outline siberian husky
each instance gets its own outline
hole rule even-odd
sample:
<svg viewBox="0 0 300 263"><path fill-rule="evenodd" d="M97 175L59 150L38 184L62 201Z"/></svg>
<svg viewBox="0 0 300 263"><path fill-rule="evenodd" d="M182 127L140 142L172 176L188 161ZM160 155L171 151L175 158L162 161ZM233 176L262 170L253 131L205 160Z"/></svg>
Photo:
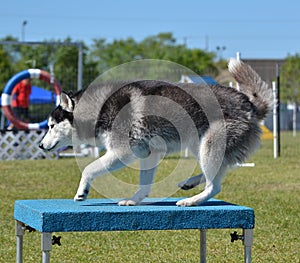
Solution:
<svg viewBox="0 0 300 263"><path fill-rule="evenodd" d="M117 170L138 159L140 163L140 186L136 193L130 198L118 202L122 206L137 205L150 194L151 188L158 163L163 155L182 150L186 147L195 155L203 173L180 183L180 188L187 189L191 188L205 181L205 188L200 194L177 201L177 206L193 206L201 204L221 191L221 182L228 168L246 160L249 156L259 146L261 132L259 122L263 120L272 107L272 91L268 86L250 66L238 60L230 59L228 66L228 70L239 84L239 91L232 88L219 85L173 83L156 80L139 80L130 82L93 84L85 90L80 91L73 95L61 94L60 104L50 115L48 121L49 129L40 143L40 148L50 151L56 150L63 146L85 143L103 147L107 150L104 155L87 166L82 173L81 180L74 201L80 201L85 200L89 194L91 183L95 177Z"/></svg>

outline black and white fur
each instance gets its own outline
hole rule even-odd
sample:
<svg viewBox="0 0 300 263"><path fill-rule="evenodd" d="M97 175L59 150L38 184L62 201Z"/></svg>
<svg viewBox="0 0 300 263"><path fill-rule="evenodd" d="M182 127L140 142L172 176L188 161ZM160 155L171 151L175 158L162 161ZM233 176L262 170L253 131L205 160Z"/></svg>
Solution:
<svg viewBox="0 0 300 263"><path fill-rule="evenodd" d="M229 167L244 162L259 145L261 133L259 123L266 115L272 106L272 91L251 67L240 61L231 59L227 68L240 85L240 92L232 88L217 85L209 86L205 84L181 84L150 80L143 80L124 83L112 83L94 84L72 96L62 93L60 105L51 114L48 121L49 129L39 146L46 150L54 150L67 145L78 145L82 143L105 147L106 153L85 168L74 200L79 201L86 199L90 190L90 185L94 178L124 167L138 158L140 162L140 185L138 190L131 198L120 201L118 205L136 205L149 195L158 163L162 156L188 147L198 160L203 174L197 176L180 183L180 187L184 189L192 188L202 182L206 182L206 187L200 194L178 201L177 206L193 206L204 202L221 191L221 181ZM222 114L217 114L216 102ZM220 146L225 142L225 147Z"/></svg>

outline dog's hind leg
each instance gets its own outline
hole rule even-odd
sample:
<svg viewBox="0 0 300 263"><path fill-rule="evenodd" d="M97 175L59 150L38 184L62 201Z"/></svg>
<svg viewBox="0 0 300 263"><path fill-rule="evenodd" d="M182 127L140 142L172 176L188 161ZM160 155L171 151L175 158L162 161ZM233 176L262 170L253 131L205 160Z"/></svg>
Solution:
<svg viewBox="0 0 300 263"><path fill-rule="evenodd" d="M144 198L148 197L151 191L153 181L161 155L157 153L152 152L151 155L146 158L142 159L140 159L140 177L139 188L135 194L129 199L127 199L123 200L118 203L120 206L131 206L138 205Z"/></svg>
<svg viewBox="0 0 300 263"><path fill-rule="evenodd" d="M178 187L182 189L183 190L189 190L201 184L206 182L205 177L203 173L202 173L195 176L189 178L178 183Z"/></svg>
<svg viewBox="0 0 300 263"><path fill-rule="evenodd" d="M221 185L222 179L226 173L227 169L227 164L224 158L226 143L224 147L220 146L223 142L222 138L223 134L219 133L217 129L210 129L204 136L201 141L199 155L200 153L199 160L202 171L205 177L206 183L205 189L201 193L190 198L185 199L177 201L177 206L193 206L198 205L206 201L210 198L214 196L221 191Z"/></svg>
<svg viewBox="0 0 300 263"><path fill-rule="evenodd" d="M192 197L181 200L178 201L176 205L179 206L193 206L198 205L206 201L211 198L217 194L221 191L221 185L222 179L224 176L226 172L226 167L221 166L221 167L217 174L213 179L214 180L207 180L205 189L199 194Z"/></svg>
<svg viewBox="0 0 300 263"><path fill-rule="evenodd" d="M132 162L134 159L132 155L119 155L113 151L107 151L104 155L87 166L82 173L82 177L76 194L74 198L75 201L82 201L86 199L89 193L91 183L94 178L119 169Z"/></svg>

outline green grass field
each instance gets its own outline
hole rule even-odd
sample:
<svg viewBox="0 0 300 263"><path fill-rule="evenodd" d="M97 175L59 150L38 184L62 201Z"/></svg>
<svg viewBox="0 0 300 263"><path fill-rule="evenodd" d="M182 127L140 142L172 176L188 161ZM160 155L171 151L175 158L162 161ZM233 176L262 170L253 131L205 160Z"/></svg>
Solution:
<svg viewBox="0 0 300 263"><path fill-rule="evenodd" d="M249 161L255 163L255 168L238 168L228 173L224 180L222 192L216 198L254 208L256 219L255 236L253 250L253 262L300 262L300 139L300 135L295 138L288 133L282 133L281 157L273 160L272 141L263 141L261 148ZM54 246L51 255L51 262L109 262L199 262L199 231L195 230L179 231L98 232L94 233L53 233L62 236L62 247ZM14 161L0 161L0 201L0 220L1 224L0 245L0 262L15 262L15 239L13 211L14 201L18 199L33 199L72 198L75 194L80 177L80 171L75 159L62 159L58 160ZM209 230L207 234L207 262L243 262L243 247L241 242L230 243L230 234L234 230ZM24 262L41 262L40 239L40 233L26 233L24 237ZM126 168L115 175L128 180L137 180L138 172ZM161 175L167 173L178 160L174 157L164 161L159 169ZM186 196L195 194L200 189L195 189L187 192L179 191L173 196ZM101 198L100 194L92 189L90 198Z"/></svg>

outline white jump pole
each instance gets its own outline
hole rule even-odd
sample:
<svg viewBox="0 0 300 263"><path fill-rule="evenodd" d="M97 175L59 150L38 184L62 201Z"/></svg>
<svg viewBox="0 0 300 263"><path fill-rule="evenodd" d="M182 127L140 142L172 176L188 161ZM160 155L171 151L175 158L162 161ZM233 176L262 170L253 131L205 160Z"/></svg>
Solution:
<svg viewBox="0 0 300 263"><path fill-rule="evenodd" d="M185 148L184 155L185 158L188 158L189 156L188 148Z"/></svg>
<svg viewBox="0 0 300 263"><path fill-rule="evenodd" d="M296 133L297 127L296 128L297 120L297 103L295 102L293 106L293 119L292 117L293 125L293 137L296 137Z"/></svg>
<svg viewBox="0 0 300 263"><path fill-rule="evenodd" d="M277 120L278 122L277 115L277 104L276 100L277 96L276 91L276 82L274 81L272 82L273 98L273 102L274 100L273 107L273 140L274 144L273 145L274 159L276 159L278 157L277 154L278 153L277 148L278 139L277 130L277 124L278 126Z"/></svg>

